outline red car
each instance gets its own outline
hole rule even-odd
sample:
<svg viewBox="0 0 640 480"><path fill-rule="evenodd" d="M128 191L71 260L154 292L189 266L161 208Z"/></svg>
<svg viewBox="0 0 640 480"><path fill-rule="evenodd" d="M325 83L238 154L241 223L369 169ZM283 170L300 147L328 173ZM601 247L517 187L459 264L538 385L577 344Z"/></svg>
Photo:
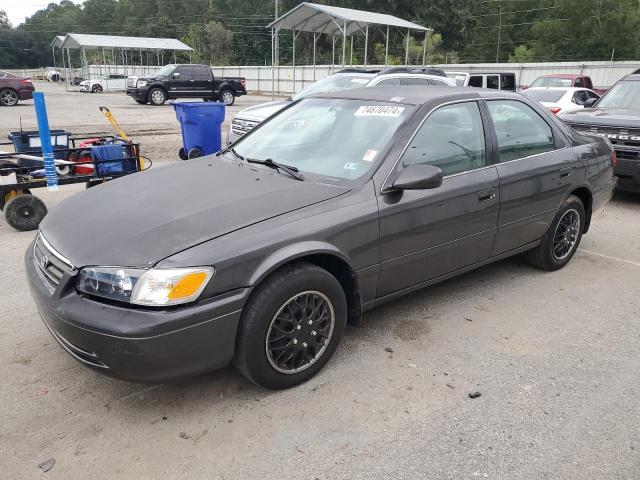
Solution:
<svg viewBox="0 0 640 480"><path fill-rule="evenodd" d="M602 95L607 90L603 89L594 88L591 78L585 75L569 74L548 74L539 77L530 85L526 88L547 87L559 87L572 88L570 87L584 88L595 91L598 95Z"/></svg>
<svg viewBox="0 0 640 480"><path fill-rule="evenodd" d="M33 93L35 89L30 78L21 77L5 72L0 72L0 105L5 106L15 106L21 100L33 99Z"/></svg>

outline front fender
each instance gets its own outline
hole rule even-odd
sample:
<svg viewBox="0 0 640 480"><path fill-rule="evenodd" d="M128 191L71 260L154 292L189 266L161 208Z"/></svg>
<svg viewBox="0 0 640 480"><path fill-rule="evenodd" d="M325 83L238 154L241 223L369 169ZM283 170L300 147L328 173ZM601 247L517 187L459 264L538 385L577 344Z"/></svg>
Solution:
<svg viewBox="0 0 640 480"><path fill-rule="evenodd" d="M255 286L267 276L285 264L297 259L310 255L325 254L331 255L345 261L353 271L353 266L350 258L335 246L329 243L320 241L304 241L288 245L276 251L264 259L252 275L249 282L251 287Z"/></svg>

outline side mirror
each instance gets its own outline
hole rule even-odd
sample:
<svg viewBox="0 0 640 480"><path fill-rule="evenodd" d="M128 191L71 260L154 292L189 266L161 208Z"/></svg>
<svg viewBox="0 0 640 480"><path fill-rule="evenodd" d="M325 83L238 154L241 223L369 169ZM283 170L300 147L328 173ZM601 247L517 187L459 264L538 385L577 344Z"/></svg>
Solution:
<svg viewBox="0 0 640 480"><path fill-rule="evenodd" d="M596 98L588 98L583 104L584 107L586 108L590 108L600 99Z"/></svg>
<svg viewBox="0 0 640 480"><path fill-rule="evenodd" d="M180 77L180 73L178 72L174 72L172 75L173 78L177 78Z"/></svg>
<svg viewBox="0 0 640 480"><path fill-rule="evenodd" d="M397 177L392 184L392 189L403 190L413 190L434 189L441 186L443 179L443 173L441 169L431 165L416 164L407 166Z"/></svg>

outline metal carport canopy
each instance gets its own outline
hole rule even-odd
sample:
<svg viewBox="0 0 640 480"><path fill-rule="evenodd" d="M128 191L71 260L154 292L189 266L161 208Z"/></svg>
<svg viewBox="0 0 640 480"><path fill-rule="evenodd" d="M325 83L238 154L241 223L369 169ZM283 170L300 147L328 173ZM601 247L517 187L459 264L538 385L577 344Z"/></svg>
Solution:
<svg viewBox="0 0 640 480"><path fill-rule="evenodd" d="M338 34L347 36L359 30L363 31L368 24L374 24L415 30L426 31L430 29L391 15L352 9L303 2L271 23L266 27L278 30L283 28L292 30L334 35Z"/></svg>
<svg viewBox="0 0 640 480"><path fill-rule="evenodd" d="M120 49L143 50L163 50L192 51L192 48L176 39L166 38L135 37L104 35L84 34L68 33L60 44L55 46L64 49ZM58 43L60 37L56 37L53 42Z"/></svg>

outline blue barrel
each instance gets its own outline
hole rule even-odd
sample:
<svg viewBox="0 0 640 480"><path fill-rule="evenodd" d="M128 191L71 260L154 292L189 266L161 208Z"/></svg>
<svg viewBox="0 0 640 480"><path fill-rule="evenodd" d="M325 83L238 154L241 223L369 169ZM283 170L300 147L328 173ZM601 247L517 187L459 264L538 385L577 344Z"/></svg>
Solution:
<svg viewBox="0 0 640 480"><path fill-rule="evenodd" d="M41 140L39 131L33 131L10 132L8 139L13 143L16 153L21 153L36 156L42 156ZM69 142L70 132L66 130L50 130L51 136L51 142L55 159L59 159L66 160L68 155ZM44 164L40 161L20 159L19 164L30 167L41 166Z"/></svg>
<svg viewBox="0 0 640 480"><path fill-rule="evenodd" d="M218 152L221 148L221 128L225 115L225 104L221 102L170 102L176 113L176 118L180 122L183 146L179 154L181 159L193 158Z"/></svg>

